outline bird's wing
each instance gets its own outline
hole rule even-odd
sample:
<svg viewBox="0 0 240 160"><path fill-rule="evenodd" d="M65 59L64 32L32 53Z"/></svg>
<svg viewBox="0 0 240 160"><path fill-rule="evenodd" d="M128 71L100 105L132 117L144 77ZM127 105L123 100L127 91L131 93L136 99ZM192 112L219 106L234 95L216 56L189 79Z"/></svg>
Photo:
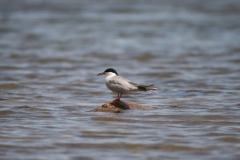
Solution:
<svg viewBox="0 0 240 160"><path fill-rule="evenodd" d="M155 90L157 89L152 87L155 85L151 84L149 84L143 85L145 84L140 84L133 82L132 82L125 78L120 76L114 76L116 77L112 77L109 81L110 82L113 84L114 84L115 87L120 87L124 89L124 90L131 91L141 90L142 91Z"/></svg>
<svg viewBox="0 0 240 160"><path fill-rule="evenodd" d="M135 86L139 86L140 84L134 82L128 81L129 83Z"/></svg>
<svg viewBox="0 0 240 160"><path fill-rule="evenodd" d="M109 82L116 84L122 84L127 82L130 81L120 76L115 76L113 77L110 79L109 78Z"/></svg>
<svg viewBox="0 0 240 160"><path fill-rule="evenodd" d="M130 84L134 86L139 86L140 84L133 82L123 77L117 76L120 81L125 81L125 82Z"/></svg>
<svg viewBox="0 0 240 160"><path fill-rule="evenodd" d="M131 81L125 78L120 76L115 76L117 77L112 78L112 80L110 80L112 83L121 84L125 83L125 86L127 82L128 83L131 85L135 86L135 87L139 86L144 87L150 87L155 85L151 84L141 84L134 82Z"/></svg>
<svg viewBox="0 0 240 160"><path fill-rule="evenodd" d="M114 76L116 77L111 77L113 78L109 79L109 83L110 81L111 83L116 85L114 86L118 86L126 90L136 90L138 85L140 84L134 83L123 77L119 76Z"/></svg>

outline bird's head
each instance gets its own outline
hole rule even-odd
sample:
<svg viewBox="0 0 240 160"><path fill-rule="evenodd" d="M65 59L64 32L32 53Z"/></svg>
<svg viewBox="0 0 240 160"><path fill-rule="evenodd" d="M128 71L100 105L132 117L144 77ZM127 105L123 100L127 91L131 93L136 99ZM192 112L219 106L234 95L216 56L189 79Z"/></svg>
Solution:
<svg viewBox="0 0 240 160"><path fill-rule="evenodd" d="M108 75L106 76L113 74L118 75L117 71L116 70L112 68L109 68L105 70L105 71L98 74L97 73L98 77L100 75Z"/></svg>

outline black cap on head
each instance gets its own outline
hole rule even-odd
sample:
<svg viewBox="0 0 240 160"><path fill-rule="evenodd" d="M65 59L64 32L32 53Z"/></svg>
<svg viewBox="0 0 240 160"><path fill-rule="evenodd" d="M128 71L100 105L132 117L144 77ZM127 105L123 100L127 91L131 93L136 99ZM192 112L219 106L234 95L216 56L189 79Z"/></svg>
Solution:
<svg viewBox="0 0 240 160"><path fill-rule="evenodd" d="M112 72L116 74L117 76L118 74L116 70L112 68L109 68L104 71L105 72Z"/></svg>

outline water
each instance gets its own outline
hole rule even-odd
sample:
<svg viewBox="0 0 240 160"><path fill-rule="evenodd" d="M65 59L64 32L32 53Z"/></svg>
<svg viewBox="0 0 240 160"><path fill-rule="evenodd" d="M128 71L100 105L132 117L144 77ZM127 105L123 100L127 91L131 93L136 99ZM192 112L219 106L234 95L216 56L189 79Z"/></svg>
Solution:
<svg viewBox="0 0 240 160"><path fill-rule="evenodd" d="M0 159L74 159L174 159L239 159L240 141L240 104L239 100L240 90L240 15L240 4L238 0L190 1L186 0L178 1L141 1L133 0L129 1L95 0L82 1L70 0L66 1L60 0L45 1L41 0L0 1L0 131ZM104 85L104 78L95 75L112 66L123 76L140 83L152 83L163 89L157 92L149 93L138 93L131 95L123 95L123 100L130 101L139 104L158 108L150 111L126 111L121 114L86 112L116 98L116 94L112 94Z"/></svg>

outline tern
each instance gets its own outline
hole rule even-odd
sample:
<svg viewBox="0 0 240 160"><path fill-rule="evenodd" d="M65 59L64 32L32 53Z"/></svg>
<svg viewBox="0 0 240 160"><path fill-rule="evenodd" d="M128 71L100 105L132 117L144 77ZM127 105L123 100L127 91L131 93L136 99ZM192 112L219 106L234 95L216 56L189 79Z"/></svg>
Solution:
<svg viewBox="0 0 240 160"><path fill-rule="evenodd" d="M118 96L116 100L120 100L123 94L128 93L134 91L146 91L157 90L157 88L153 88L154 85L153 84L147 85L140 84L133 82L132 82L127 79L123 77L119 76L116 70L112 68L109 68L104 71L96 75L106 75L105 82L106 85L109 90L118 94Z"/></svg>

